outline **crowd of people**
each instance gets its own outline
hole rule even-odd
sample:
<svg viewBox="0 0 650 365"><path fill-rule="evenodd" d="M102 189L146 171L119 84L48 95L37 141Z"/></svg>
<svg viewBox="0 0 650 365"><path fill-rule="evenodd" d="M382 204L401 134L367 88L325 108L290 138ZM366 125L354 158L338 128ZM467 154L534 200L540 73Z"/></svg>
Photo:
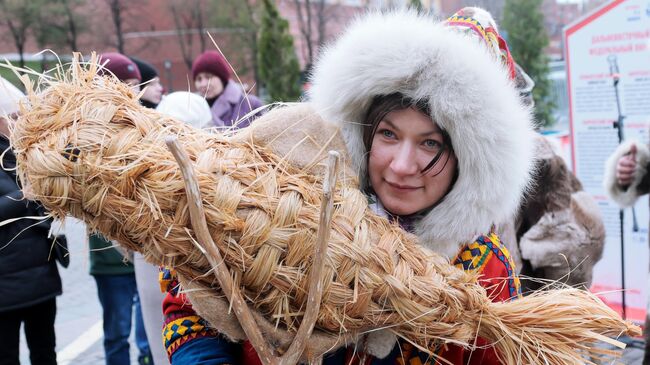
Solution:
<svg viewBox="0 0 650 365"><path fill-rule="evenodd" d="M602 254L605 233L598 209L546 140L535 133L530 92L533 83L515 62L490 13L478 8L464 8L442 23L424 27L433 20L408 12L370 16L357 22L322 54L311 76L311 86L306 99L323 128L338 127L348 150L348 162L359 174L360 188L366 193L370 209L418 236L422 244L448 258L450 263L463 270L480 272L479 282L494 301L509 301L545 286L543 279L589 287L592 268ZM217 332L206 320L197 314L177 282L173 268L155 266L95 232L89 236L90 272L96 282L98 299L102 306L105 358L108 365L130 364L129 336L134 329L140 364L251 364L260 362L250 342L234 343ZM48 219L34 221L20 220L0 227L0 337L6 340L0 351L0 364L18 364L18 331L23 321L32 364L56 364L54 324L57 296L62 292L56 261L66 264L65 238L51 236ZM156 69L144 60L109 51L98 57L105 74L113 75L139 93L142 105L196 127L213 131L244 129L264 116L263 102L230 77L232 70L222 53L207 50L195 59L191 71L195 92L165 92ZM17 113L20 91L3 80L0 90L0 149L4 151L0 176L0 221L23 217L42 217L46 214L36 202L24 201L13 168L16 164L9 145L11 115ZM385 330L369 334L362 343L332 351L323 358L325 364L395 364L433 361L431 356ZM648 162L634 157L649 154L634 146L620 155L613 186L623 187L617 196L635 196L647 191L646 180L633 169ZM500 364L495 349L478 339L474 350L452 345L439 350L435 355L452 364ZM554 227L564 226L572 235L557 235ZM553 261L568 258L569 266L556 265Z"/></svg>

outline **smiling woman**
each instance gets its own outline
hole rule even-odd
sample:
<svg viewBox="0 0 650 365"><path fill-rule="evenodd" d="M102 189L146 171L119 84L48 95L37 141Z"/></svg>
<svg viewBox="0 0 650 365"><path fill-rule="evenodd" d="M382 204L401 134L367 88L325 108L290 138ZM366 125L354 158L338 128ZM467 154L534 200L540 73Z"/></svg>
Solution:
<svg viewBox="0 0 650 365"><path fill-rule="evenodd" d="M429 30L430 22L404 14L369 17L352 28L316 64L310 96L324 119L340 126L346 140L351 162L374 211L401 226L404 230L418 235L420 244L444 256L458 268L480 275L478 281L486 290L491 300L500 302L516 300L522 294L514 263L506 246L492 227L515 212L527 186L533 158L532 141L534 135L529 111L522 106L510 79L511 75L487 49L465 34L456 34L450 23ZM478 348L470 349L450 345L435 353L453 364L500 364L499 355L483 338L477 338ZM383 337L384 351L373 354L408 353L405 341L389 340L390 334L378 331L372 337ZM417 358L426 361L427 355L412 350L405 363ZM500 51L509 56L505 43L494 42ZM497 40L496 29L481 30ZM467 16L467 24L479 24Z"/></svg>
<svg viewBox="0 0 650 365"><path fill-rule="evenodd" d="M410 215L436 205L451 188L456 172L456 158L445 133L422 111L409 103L401 94L394 94L384 98L377 98L370 110L383 110L385 113L372 113L364 132L372 138L367 146L369 151L368 166L369 178L372 189L388 212L397 215Z"/></svg>

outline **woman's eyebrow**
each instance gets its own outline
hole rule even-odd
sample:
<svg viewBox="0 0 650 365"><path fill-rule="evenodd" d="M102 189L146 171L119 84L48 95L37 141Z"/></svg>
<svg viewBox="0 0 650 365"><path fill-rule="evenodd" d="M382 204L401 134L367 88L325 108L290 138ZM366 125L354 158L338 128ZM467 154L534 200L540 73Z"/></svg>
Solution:
<svg viewBox="0 0 650 365"><path fill-rule="evenodd" d="M443 135L441 131L436 130L432 130L428 132L421 133L420 136L423 137L434 135Z"/></svg>
<svg viewBox="0 0 650 365"><path fill-rule="evenodd" d="M442 132L434 129L429 131L419 134L419 136L423 137L437 134L442 135ZM382 119L381 123L386 123L390 127L396 130L396 131L400 131L400 130L393 122L388 119L384 118L386 119Z"/></svg>
<svg viewBox="0 0 650 365"><path fill-rule="evenodd" d="M393 122L388 119L384 118L381 122L388 124L389 126L390 127L398 131L400 130Z"/></svg>

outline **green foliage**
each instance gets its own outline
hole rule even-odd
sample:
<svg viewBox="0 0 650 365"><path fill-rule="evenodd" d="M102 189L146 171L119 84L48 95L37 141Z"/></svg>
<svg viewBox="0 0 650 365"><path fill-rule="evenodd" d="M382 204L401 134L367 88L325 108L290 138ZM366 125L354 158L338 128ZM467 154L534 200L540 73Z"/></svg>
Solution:
<svg viewBox="0 0 650 365"><path fill-rule="evenodd" d="M300 96L300 87L299 82L300 70L293 43L293 37L289 34L288 22L281 17L277 9L271 0L263 0L263 6L261 24L258 43L258 67L260 79L265 87L271 101L296 101Z"/></svg>
<svg viewBox="0 0 650 365"><path fill-rule="evenodd" d="M243 75L247 74L252 70L256 73L257 33L258 26L255 21L256 11L255 1L249 0L218 0L211 2L206 13L210 27L214 27L222 29L227 29L229 31L219 34L219 39L226 40L225 42L218 44L233 66L236 66L236 70L238 74ZM207 49L214 49L212 42L208 40Z"/></svg>
<svg viewBox="0 0 650 365"><path fill-rule="evenodd" d="M4 35L10 37L20 56L20 65L23 66L25 62L23 58L24 49L29 33L30 28L38 21L40 8L44 0L25 1L21 0L0 0L0 22L3 26Z"/></svg>
<svg viewBox="0 0 650 365"><path fill-rule="evenodd" d="M76 50L77 36L87 28L87 24L83 15L79 15L79 9L85 4L87 0L0 0L0 24L3 28L4 36L12 40L15 47L20 56L20 66L27 64L23 58L26 41L32 36L40 49L49 48L60 54L65 54L64 49Z"/></svg>
<svg viewBox="0 0 650 365"><path fill-rule="evenodd" d="M86 16L79 11L86 5L86 0L59 0L49 1L37 0L43 2L39 10L37 23L32 28L32 32L40 48L47 47L57 50L66 48L71 51L78 51L77 37L88 29L88 22Z"/></svg>
<svg viewBox="0 0 650 365"><path fill-rule="evenodd" d="M0 77L3 78L11 83L24 92L25 89L22 83L15 74L13 70L2 66L0 66ZM25 61L24 68L31 69L37 72L43 72L42 68L42 63L39 61ZM20 67L20 62L18 61L8 62L13 66ZM3 59L0 63L2 64L6 64ZM36 78L32 77L30 74L30 78Z"/></svg>
<svg viewBox="0 0 650 365"><path fill-rule="evenodd" d="M421 1L422 0L410 0L409 3L410 8L415 9L418 11L422 11L423 9L423 5Z"/></svg>
<svg viewBox="0 0 650 365"><path fill-rule="evenodd" d="M510 50L514 59L534 81L533 97L535 102L535 117L538 123L543 126L549 126L553 124L552 112L555 107L549 97L550 87L548 62L548 58L543 51L548 46L549 40L544 25L544 18L540 8L543 0L506 0L504 11L502 26L506 31Z"/></svg>

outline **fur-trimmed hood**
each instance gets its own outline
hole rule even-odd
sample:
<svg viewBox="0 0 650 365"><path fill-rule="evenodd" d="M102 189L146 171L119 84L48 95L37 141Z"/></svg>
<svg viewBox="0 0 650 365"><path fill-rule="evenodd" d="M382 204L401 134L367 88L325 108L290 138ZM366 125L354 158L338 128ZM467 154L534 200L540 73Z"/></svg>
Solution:
<svg viewBox="0 0 650 365"><path fill-rule="evenodd" d="M348 149L351 167L358 171L362 187L367 184L366 157L362 136L362 122L373 97L399 92L412 99L428 101L432 119L449 134L458 162L458 179L444 200L415 224L422 244L450 257L457 252L459 244L471 241L478 235L489 232L493 224L507 220L515 213L528 182L533 163L534 135L530 110L523 106L504 67L488 53L487 49L466 35L459 34L430 18L405 11L384 14L372 14L359 19L335 42L326 49L316 64L309 96L317 111L325 120L340 125Z"/></svg>

